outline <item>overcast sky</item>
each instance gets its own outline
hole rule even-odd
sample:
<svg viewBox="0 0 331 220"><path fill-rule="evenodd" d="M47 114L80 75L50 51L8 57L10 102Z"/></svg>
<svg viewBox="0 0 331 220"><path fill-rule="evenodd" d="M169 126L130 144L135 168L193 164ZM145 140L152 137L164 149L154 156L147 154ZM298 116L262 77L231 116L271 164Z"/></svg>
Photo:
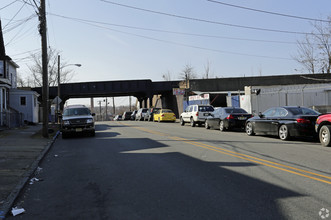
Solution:
<svg viewBox="0 0 331 220"><path fill-rule="evenodd" d="M314 19L326 20L331 14L331 0L313 0L224 0L216 1L200 0L92 0L46 0L47 9L48 37L48 45L62 52L60 57L68 63L79 63L83 66L79 68L73 67L75 75L72 81L77 82L111 80L150 79L154 81L163 81L162 75L170 74L172 80L177 80L185 65L192 66L197 76L201 78L209 64L211 77L230 77L279 75L290 74L306 73L293 58L297 53L297 40L303 39L305 35L313 30ZM6 49L6 53L20 66L18 73L24 77L29 75L28 67L30 54L40 51L41 44L38 29L38 18L36 14L37 9L33 0L0 0L0 12Z"/></svg>

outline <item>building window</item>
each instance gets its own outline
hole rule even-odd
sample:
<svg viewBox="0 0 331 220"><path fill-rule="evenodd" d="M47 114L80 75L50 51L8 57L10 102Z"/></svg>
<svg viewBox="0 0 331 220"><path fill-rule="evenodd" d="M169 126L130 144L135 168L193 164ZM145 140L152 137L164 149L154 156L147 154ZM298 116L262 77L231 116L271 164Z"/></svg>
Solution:
<svg viewBox="0 0 331 220"><path fill-rule="evenodd" d="M20 103L22 106L26 106L26 97L20 97Z"/></svg>

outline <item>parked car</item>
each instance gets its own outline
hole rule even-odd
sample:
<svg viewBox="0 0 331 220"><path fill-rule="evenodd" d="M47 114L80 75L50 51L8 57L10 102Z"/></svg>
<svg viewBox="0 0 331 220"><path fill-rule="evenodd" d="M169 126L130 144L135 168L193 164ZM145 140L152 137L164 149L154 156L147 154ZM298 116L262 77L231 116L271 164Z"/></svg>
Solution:
<svg viewBox="0 0 331 220"><path fill-rule="evenodd" d="M117 115L114 117L114 121L121 121L122 119L122 115Z"/></svg>
<svg viewBox="0 0 331 220"><path fill-rule="evenodd" d="M130 118L130 120L135 120L136 116L137 110L134 110L131 115Z"/></svg>
<svg viewBox="0 0 331 220"><path fill-rule="evenodd" d="M135 120L138 121L144 120L145 114L146 114L148 109L146 108L141 108L137 111Z"/></svg>
<svg viewBox="0 0 331 220"><path fill-rule="evenodd" d="M329 114L324 114L319 116L316 121L315 127L316 133L317 133L321 144L326 147L327 146L331 146L331 113L327 113Z"/></svg>
<svg viewBox="0 0 331 220"><path fill-rule="evenodd" d="M223 108L218 108L209 116L207 118L205 122L205 128L207 129L211 128L216 129L220 129L220 131L222 131L235 128L239 128L244 130L245 126L245 123L247 119L252 117L252 114L247 113L244 109L237 107L221 107Z"/></svg>
<svg viewBox="0 0 331 220"><path fill-rule="evenodd" d="M131 113L131 111L127 111L123 113L122 118L124 120L130 120L131 118L132 111Z"/></svg>
<svg viewBox="0 0 331 220"><path fill-rule="evenodd" d="M153 121L153 117L154 113L161 109L162 108L149 108L147 112L144 117L144 121Z"/></svg>
<svg viewBox="0 0 331 220"><path fill-rule="evenodd" d="M173 111L169 109L159 109L158 111L154 113L153 117L153 121L159 121L157 122L167 121L174 122L176 121L176 117Z"/></svg>
<svg viewBox="0 0 331 220"><path fill-rule="evenodd" d="M300 136L316 136L315 128L315 124L316 120L320 113L312 109L303 107L287 106L282 107L274 107L267 110L261 114L247 120L245 128L246 130L246 134L250 136L259 133L269 135L277 135L282 140L287 140L291 137Z"/></svg>
<svg viewBox="0 0 331 220"><path fill-rule="evenodd" d="M67 138L69 135L74 134L83 133L88 134L91 136L95 136L95 125L93 116L95 116L95 113L91 113L89 109L86 106L82 105L71 105L73 106L68 106L64 108L62 116L61 126L62 138Z"/></svg>
<svg viewBox="0 0 331 220"><path fill-rule="evenodd" d="M180 116L180 123L182 126L186 123L191 123L189 124L193 127L196 125L200 125L204 123L206 119L214 110L213 106L209 105L189 105L186 109Z"/></svg>

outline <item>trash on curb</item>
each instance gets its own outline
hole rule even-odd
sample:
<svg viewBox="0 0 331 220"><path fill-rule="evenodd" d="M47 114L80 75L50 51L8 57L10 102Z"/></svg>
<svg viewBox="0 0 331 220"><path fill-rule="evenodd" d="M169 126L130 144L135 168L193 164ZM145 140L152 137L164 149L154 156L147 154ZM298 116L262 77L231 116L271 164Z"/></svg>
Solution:
<svg viewBox="0 0 331 220"><path fill-rule="evenodd" d="M15 216L21 214L25 212L25 209L23 208L19 208L15 207L11 209L13 210L11 211L13 216Z"/></svg>
<svg viewBox="0 0 331 220"><path fill-rule="evenodd" d="M30 185L34 184L34 182L39 182L40 180L39 179L34 177L35 178L30 179Z"/></svg>

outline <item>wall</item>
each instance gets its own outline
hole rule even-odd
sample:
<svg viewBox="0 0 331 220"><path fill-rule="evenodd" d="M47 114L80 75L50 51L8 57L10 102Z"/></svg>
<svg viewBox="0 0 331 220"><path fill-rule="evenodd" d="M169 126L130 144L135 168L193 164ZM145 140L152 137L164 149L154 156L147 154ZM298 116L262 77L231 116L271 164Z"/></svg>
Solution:
<svg viewBox="0 0 331 220"><path fill-rule="evenodd" d="M272 86L285 85L308 84L319 84L324 83L331 80L331 74L296 74L292 75L287 75L267 76L245 77L220 78L208 79L196 79L190 80L190 90L193 91L207 92L218 91L236 91L240 90L240 91L244 90L245 86Z"/></svg>
<svg viewBox="0 0 331 220"><path fill-rule="evenodd" d="M249 90L245 89L245 96L241 96L241 106L243 106L245 110L249 111L251 113L255 113L262 112L271 107L280 106L303 106L313 108L324 108L331 105L331 84L298 84L300 85L276 86L252 86ZM255 91L260 88L260 94L256 95Z"/></svg>

